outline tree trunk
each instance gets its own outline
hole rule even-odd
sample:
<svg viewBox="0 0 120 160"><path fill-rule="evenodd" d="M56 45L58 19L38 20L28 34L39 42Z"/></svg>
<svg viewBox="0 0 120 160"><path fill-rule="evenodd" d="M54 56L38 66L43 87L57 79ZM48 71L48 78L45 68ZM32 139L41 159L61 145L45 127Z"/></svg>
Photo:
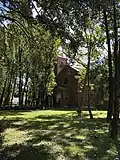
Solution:
<svg viewBox="0 0 120 160"><path fill-rule="evenodd" d="M19 46L19 52L18 50L19 54L19 107L23 106L22 105L22 70L21 72L22 67L21 64L22 66L21 61L21 54L22 50Z"/></svg>
<svg viewBox="0 0 120 160"><path fill-rule="evenodd" d="M22 94L21 100L22 106L23 104L24 98L24 94L27 86L28 80L28 72L27 70L26 77L24 87Z"/></svg>
<svg viewBox="0 0 120 160"><path fill-rule="evenodd" d="M14 81L14 83L12 92L10 105L12 108L12 103L14 95L16 83L17 76L16 74Z"/></svg>
<svg viewBox="0 0 120 160"><path fill-rule="evenodd" d="M32 93L32 105L30 105L34 108L36 104L36 98L35 85L35 78L33 78L33 82Z"/></svg>
<svg viewBox="0 0 120 160"><path fill-rule="evenodd" d="M5 80L2 92L0 100L0 107L2 107L3 100L6 88L8 77L6 77L6 80Z"/></svg>
<svg viewBox="0 0 120 160"><path fill-rule="evenodd" d="M91 119L93 119L93 117L90 106L90 62L91 50L89 45L88 48L88 63L87 70L88 84L88 108L89 114Z"/></svg>
<svg viewBox="0 0 120 160"><path fill-rule="evenodd" d="M56 99L57 99L57 95L56 88L55 86L53 93L52 100L53 98L52 102L53 100L53 105L51 106L55 108L57 104Z"/></svg>
<svg viewBox="0 0 120 160"><path fill-rule="evenodd" d="M111 52L110 39L109 30L108 26L107 15L105 10L103 10L104 16L105 25L106 31L107 44L108 48L108 60L109 74L109 79L108 77L109 85L109 101L108 106L107 119L110 120L111 120L112 116L113 108L113 79L112 75L113 77L112 72L112 59Z"/></svg>
<svg viewBox="0 0 120 160"><path fill-rule="evenodd" d="M25 107L27 107L28 103L28 84L27 86L25 99Z"/></svg>
<svg viewBox="0 0 120 160"><path fill-rule="evenodd" d="M4 101L4 108L7 104L9 107L10 96L12 84L13 72L13 67L12 65L11 74L10 72L10 77L8 85L6 92L5 98Z"/></svg>
<svg viewBox="0 0 120 160"><path fill-rule="evenodd" d="M81 116L82 107L84 104L84 96L85 90L87 79L87 71L86 69L86 73L84 82L81 94L82 96L80 101L80 105L77 111L79 117L80 116Z"/></svg>
<svg viewBox="0 0 120 160"><path fill-rule="evenodd" d="M40 101L41 99L41 82L39 85L38 96L36 102L37 107L39 108L41 103Z"/></svg>
<svg viewBox="0 0 120 160"><path fill-rule="evenodd" d="M113 139L117 139L118 127L119 110L119 109L118 105L119 106L118 98L120 97L119 93L120 95L119 90L120 92L119 87L119 60L118 45L118 33L117 29L116 16L116 7L115 2L116 4L115 0L113 0L113 9L114 13L113 13L114 33L115 44L114 45L114 58L115 74L115 89L114 98L115 96L114 103L114 110L112 122L111 125L112 123L111 134L111 138Z"/></svg>

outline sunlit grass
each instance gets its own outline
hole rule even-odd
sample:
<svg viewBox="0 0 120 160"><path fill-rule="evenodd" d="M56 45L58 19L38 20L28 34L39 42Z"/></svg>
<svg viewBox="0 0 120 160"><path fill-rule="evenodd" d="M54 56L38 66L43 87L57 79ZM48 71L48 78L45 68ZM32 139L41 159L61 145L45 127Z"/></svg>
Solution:
<svg viewBox="0 0 120 160"><path fill-rule="evenodd" d="M62 111L48 110L41 110L43 111L39 110L41 111L27 111L29 112L25 111L27 112L17 111L19 112L15 111L12 111L11 112L7 111L2 111L1 113L3 114L0 114L0 119L4 118L5 116L5 119L12 119L16 118L31 119L36 118L37 121L37 116L43 116L45 117L52 116L56 115L54 116L60 116L65 114L69 114L69 118L70 116L74 116L72 115L77 113L74 111ZM12 116L11 114L13 112Z"/></svg>
<svg viewBox="0 0 120 160"><path fill-rule="evenodd" d="M3 136L4 134L4 141L3 145L5 146L12 145L17 143L18 144L22 144L26 142L26 141L30 139L30 138L31 137L27 136L27 132L25 131L20 131L16 129L9 128L5 130Z"/></svg>
<svg viewBox="0 0 120 160"><path fill-rule="evenodd" d="M107 114L107 112L105 111L92 111L93 117L96 118L106 118ZM89 114L88 111L82 111L83 115L87 118L89 118Z"/></svg>
<svg viewBox="0 0 120 160"><path fill-rule="evenodd" d="M31 111L23 112L19 111L7 112L8 111L1 112L1 119L5 116L4 124L5 122L5 127L3 133L2 132L3 138L2 150L6 151L9 156L13 157L17 160L27 160L25 159L34 160L84 160L88 159L95 160L99 159L102 160L111 160L118 156L118 146L110 140L108 132L108 124L106 121L106 111L92 111L94 118L90 121L88 111L83 111L80 119L75 111L64 111L46 110L38 111Z"/></svg>

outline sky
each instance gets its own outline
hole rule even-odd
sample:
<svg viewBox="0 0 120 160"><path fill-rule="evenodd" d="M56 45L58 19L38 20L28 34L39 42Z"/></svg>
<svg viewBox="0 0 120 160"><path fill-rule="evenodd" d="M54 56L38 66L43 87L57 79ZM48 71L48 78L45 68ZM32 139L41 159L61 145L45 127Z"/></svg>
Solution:
<svg viewBox="0 0 120 160"><path fill-rule="evenodd" d="M37 11L39 12L40 11L40 8L37 7L36 2L33 2L35 7L34 9L32 9L32 12L33 12L33 17L35 18L37 16ZM7 10L8 11L8 8L3 6L3 3L0 1L0 13L4 10L4 11ZM36 10L38 10L36 11ZM36 9L35 9L36 8Z"/></svg>
<svg viewBox="0 0 120 160"><path fill-rule="evenodd" d="M4 4L0 1L0 13L2 9L3 10L8 10L8 8L2 5Z"/></svg>
<svg viewBox="0 0 120 160"><path fill-rule="evenodd" d="M37 7L36 2L33 2L35 7L34 9L32 9L33 16L35 18L37 16L37 11L39 12L40 8ZM5 14L5 11L9 11L9 9L3 5L3 3L0 1L0 13L2 13L3 10ZM4 22L1 23L4 23L5 26L10 22L6 20ZM38 10L36 11L36 10ZM36 9L35 9L36 8Z"/></svg>

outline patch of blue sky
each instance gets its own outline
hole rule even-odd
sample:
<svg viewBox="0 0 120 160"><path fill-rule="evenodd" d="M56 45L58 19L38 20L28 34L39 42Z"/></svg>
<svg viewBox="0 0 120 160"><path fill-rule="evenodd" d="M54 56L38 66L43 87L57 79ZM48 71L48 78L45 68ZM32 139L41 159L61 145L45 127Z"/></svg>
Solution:
<svg viewBox="0 0 120 160"><path fill-rule="evenodd" d="M102 64L107 56L107 52L104 52L98 60L98 63L101 64Z"/></svg>
<svg viewBox="0 0 120 160"><path fill-rule="evenodd" d="M5 15L6 15L6 13L10 10L8 8L4 6L2 2L0 2L0 15ZM4 19L0 16L0 24L1 26L5 25L6 26L9 22L9 21Z"/></svg>
<svg viewBox="0 0 120 160"><path fill-rule="evenodd" d="M0 0L0 12L5 11L9 11L9 10L6 3L6 7Z"/></svg>

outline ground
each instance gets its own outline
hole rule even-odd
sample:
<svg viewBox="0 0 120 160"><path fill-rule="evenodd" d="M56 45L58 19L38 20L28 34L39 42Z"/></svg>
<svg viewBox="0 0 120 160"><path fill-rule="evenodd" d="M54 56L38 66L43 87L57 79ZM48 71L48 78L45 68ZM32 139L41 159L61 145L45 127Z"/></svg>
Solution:
<svg viewBox="0 0 120 160"><path fill-rule="evenodd" d="M113 142L109 137L108 128L108 124L105 119L106 115L106 111L93 111L94 119L90 120L87 111L84 111L81 118L78 117L75 111L62 111L44 110L42 111L32 111L24 112L10 111L12 112L6 111L0 112L0 120L5 116L4 123L4 127L2 135L3 137L3 141L0 148L1 154L0 160L3 160L7 158L10 160L69 160L113 160L120 155L120 150L118 142Z"/></svg>

